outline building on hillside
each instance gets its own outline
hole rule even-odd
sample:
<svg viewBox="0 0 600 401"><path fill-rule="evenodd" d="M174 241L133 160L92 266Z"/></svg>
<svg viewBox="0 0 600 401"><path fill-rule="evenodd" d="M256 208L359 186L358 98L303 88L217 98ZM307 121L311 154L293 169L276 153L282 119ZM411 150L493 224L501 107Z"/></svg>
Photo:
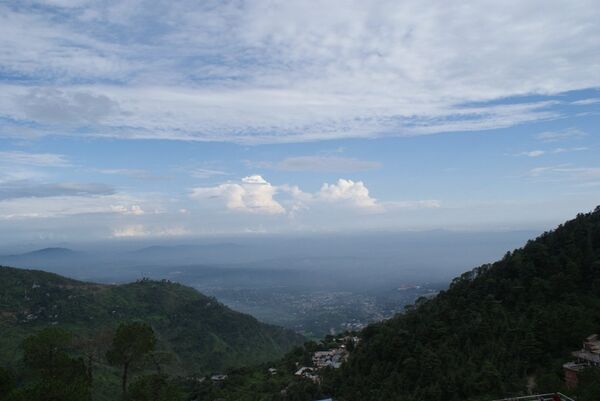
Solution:
<svg viewBox="0 0 600 401"><path fill-rule="evenodd" d="M564 376L566 385L570 388L576 387L578 383L578 374L583 370L589 367L600 367L600 337L596 334L594 334L589 336L584 340L582 349L571 354L577 359L573 361L563 364Z"/></svg>
<svg viewBox="0 0 600 401"><path fill-rule="evenodd" d="M325 351L319 351L315 352L312 356L312 360L314 365L319 368L330 367L335 368L339 368L342 364L348 357L348 351L345 350L345 348L338 348Z"/></svg>
<svg viewBox="0 0 600 401"><path fill-rule="evenodd" d="M224 374L215 374L211 376L211 380L215 383L219 383L223 382L227 379L228 375Z"/></svg>
<svg viewBox="0 0 600 401"><path fill-rule="evenodd" d="M308 379L316 383L320 383L320 379L319 377L316 373L316 369L311 367L302 367L295 372L295 376L296 376Z"/></svg>

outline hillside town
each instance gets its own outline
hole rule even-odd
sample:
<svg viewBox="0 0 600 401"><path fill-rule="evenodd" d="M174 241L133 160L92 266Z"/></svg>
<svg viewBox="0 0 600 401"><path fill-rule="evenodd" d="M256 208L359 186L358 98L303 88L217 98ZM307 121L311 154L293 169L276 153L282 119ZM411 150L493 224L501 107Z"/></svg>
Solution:
<svg viewBox="0 0 600 401"><path fill-rule="evenodd" d="M600 336L597 334L592 334L585 339L580 350L572 352L572 356L576 359L563 365L565 384L570 388L574 388L578 385L580 373L587 368L592 367L600 367Z"/></svg>
<svg viewBox="0 0 600 401"><path fill-rule="evenodd" d="M359 338L355 336L345 336L334 339L334 346L330 346L329 349L313 352L311 358L312 366L298 366L298 370L293 375L310 380L316 383L320 383L319 371L326 368L339 369L348 358L350 354L349 348L353 349L359 342Z"/></svg>

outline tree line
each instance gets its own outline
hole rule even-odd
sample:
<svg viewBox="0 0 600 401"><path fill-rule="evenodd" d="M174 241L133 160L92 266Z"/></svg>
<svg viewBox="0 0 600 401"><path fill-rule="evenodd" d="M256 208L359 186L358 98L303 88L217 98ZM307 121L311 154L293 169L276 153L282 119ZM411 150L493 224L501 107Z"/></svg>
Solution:
<svg viewBox="0 0 600 401"><path fill-rule="evenodd" d="M99 333L95 338L76 339L65 329L55 326L49 326L26 338L21 345L23 357L19 368L10 370L0 367L0 401L91 401L94 387L94 367L99 363L105 363L120 371L121 383L120 400L125 401L179 401L183 398L181 391L162 370L162 364L166 356L155 348L157 341L154 331L148 324L140 322L121 323L111 338L105 333ZM139 375L131 382L132 371L143 370L144 374Z"/></svg>

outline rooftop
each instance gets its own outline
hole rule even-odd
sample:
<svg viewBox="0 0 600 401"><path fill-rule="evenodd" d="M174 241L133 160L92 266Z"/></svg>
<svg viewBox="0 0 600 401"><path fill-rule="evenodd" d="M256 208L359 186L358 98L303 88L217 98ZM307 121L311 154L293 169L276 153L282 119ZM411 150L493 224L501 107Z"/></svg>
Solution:
<svg viewBox="0 0 600 401"><path fill-rule="evenodd" d="M532 395L517 397L512 397L503 399L495 400L493 401L574 401L573 399L561 393L549 393L547 394L542 394Z"/></svg>

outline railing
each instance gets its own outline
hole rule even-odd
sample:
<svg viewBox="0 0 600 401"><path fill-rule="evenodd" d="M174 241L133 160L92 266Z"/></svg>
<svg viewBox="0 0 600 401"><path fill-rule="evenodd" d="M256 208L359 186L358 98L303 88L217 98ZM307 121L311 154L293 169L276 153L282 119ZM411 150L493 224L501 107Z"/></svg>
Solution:
<svg viewBox="0 0 600 401"><path fill-rule="evenodd" d="M573 399L561 393L550 393L548 394L542 394L525 396L517 397L512 397L496 400L493 401L556 401L555 395L559 397L561 401L574 401Z"/></svg>

